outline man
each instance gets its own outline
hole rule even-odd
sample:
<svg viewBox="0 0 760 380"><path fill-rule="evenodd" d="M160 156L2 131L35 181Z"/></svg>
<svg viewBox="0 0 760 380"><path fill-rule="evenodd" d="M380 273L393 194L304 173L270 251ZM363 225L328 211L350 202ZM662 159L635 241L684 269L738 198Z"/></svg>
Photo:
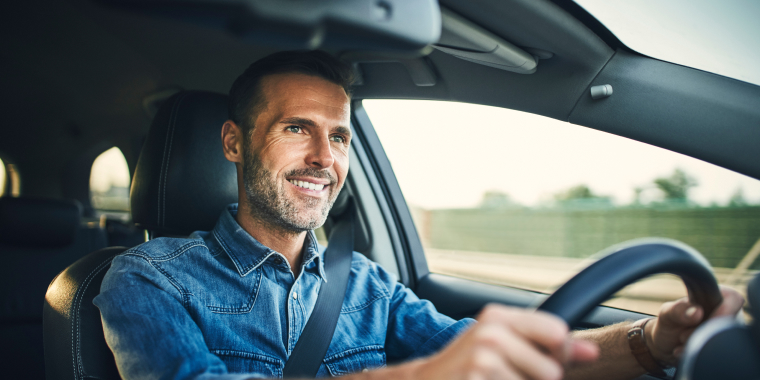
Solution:
<svg viewBox="0 0 760 380"><path fill-rule="evenodd" d="M325 279L322 257L312 230L322 225L345 180L349 168L351 68L323 52L281 52L255 62L235 81L230 92L230 119L222 127L221 135L225 157L236 164L240 202L225 209L213 231L195 233L188 239L155 239L115 257L95 304L100 308L107 340L123 378L222 378L279 377L312 311L320 286ZM421 300L377 265L355 252L347 290L336 330L318 376L343 376L359 378L464 379L635 377L647 372L630 350L626 335L630 322L594 331L569 335L567 325L551 315L495 305L488 306L473 320L456 321L437 313L429 302ZM656 366L674 364L687 337L702 318L701 309L681 300L664 306L660 317L647 323L644 328L649 354ZM724 291L725 301L716 314L727 315L738 312L743 301L735 292ZM594 361L579 367L572 364Z"/></svg>

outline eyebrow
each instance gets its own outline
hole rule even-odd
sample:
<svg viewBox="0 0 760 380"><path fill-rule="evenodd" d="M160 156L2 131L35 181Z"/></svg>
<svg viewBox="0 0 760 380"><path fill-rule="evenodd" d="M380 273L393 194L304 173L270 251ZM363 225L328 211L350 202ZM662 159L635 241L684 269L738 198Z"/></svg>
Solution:
<svg viewBox="0 0 760 380"><path fill-rule="evenodd" d="M313 120L305 118L297 117L290 117L292 118L287 118L280 121L279 124L290 124L301 125L311 127L316 127L317 125ZM339 126L335 128L336 132L343 134L350 137L353 135L350 129L344 126Z"/></svg>

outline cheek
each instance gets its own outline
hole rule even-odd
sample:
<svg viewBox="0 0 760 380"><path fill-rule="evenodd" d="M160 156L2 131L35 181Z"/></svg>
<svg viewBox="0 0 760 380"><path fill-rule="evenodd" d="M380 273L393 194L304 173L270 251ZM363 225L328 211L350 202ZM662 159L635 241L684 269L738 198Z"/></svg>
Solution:
<svg viewBox="0 0 760 380"><path fill-rule="evenodd" d="M335 160L333 165L337 174L341 181L345 181L349 167L349 158L347 153L338 153L333 156Z"/></svg>
<svg viewBox="0 0 760 380"><path fill-rule="evenodd" d="M298 160L297 153L303 148L298 145L303 143L286 138L281 137L279 138L272 138L264 145L259 148L259 156L263 164L271 170L275 172L279 171L285 166L292 164L294 160Z"/></svg>

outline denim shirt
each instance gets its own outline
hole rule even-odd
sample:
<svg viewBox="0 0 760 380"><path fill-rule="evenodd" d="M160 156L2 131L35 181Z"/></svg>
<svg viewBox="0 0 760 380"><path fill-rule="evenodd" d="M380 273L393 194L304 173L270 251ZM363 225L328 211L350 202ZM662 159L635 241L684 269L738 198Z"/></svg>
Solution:
<svg viewBox="0 0 760 380"><path fill-rule="evenodd" d="M321 283L326 281L322 254L325 248L318 245L314 233L309 231L305 240L299 277L295 278L284 256L261 244L238 225L235 219L237 204L225 209L213 231L192 233L189 238L157 238L126 251L115 258L102 283L101 292L93 301L101 313L106 340L114 355L122 378L185 379L279 377L314 307ZM419 299L388 272L359 253L354 252L348 286L335 332L317 376L337 376L429 355L440 349L471 324L472 320L455 321L437 312L429 301Z"/></svg>

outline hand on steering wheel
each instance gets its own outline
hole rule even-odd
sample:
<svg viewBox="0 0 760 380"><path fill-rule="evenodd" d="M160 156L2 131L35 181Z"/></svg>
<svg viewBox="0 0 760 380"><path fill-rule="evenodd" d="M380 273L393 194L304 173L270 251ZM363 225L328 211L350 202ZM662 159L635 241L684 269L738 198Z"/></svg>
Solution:
<svg viewBox="0 0 760 380"><path fill-rule="evenodd" d="M647 324L646 328L647 340L650 344L650 350L654 358L664 364L674 366L680 358L686 342L694 331L704 319L723 316L731 316L736 315L744 304L744 300L738 292L730 288L721 286L720 290L723 297L723 303L710 315L705 318L702 307L691 303L685 298L663 304L660 311L659 317Z"/></svg>

